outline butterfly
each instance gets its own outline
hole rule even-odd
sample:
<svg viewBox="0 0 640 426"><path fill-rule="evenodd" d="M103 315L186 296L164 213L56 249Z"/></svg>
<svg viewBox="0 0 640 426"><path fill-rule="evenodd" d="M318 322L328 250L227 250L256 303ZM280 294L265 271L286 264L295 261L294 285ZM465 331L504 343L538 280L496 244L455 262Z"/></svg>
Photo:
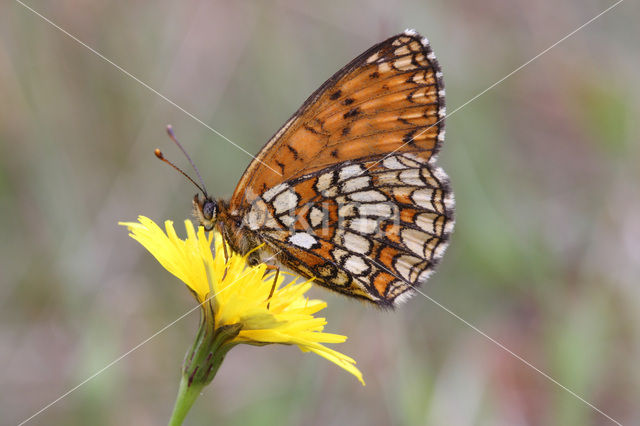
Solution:
<svg viewBox="0 0 640 426"><path fill-rule="evenodd" d="M354 59L319 87L267 143L248 166L229 200L211 198L203 189L203 196L195 195L193 202L195 215L206 230L217 228L233 251L249 255L250 262L255 263L274 257L278 264L338 293L371 302L382 307L393 307L406 300L430 276L446 249L454 224L454 198L447 175L435 164L436 156L444 140L445 93L441 70L427 40L413 30L407 30L375 45Z"/></svg>

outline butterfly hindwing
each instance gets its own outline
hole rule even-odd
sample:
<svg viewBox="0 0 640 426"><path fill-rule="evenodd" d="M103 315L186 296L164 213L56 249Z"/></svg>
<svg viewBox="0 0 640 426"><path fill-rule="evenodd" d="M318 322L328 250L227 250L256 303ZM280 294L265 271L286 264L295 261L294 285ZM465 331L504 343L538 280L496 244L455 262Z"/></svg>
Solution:
<svg viewBox="0 0 640 426"><path fill-rule="evenodd" d="M426 280L443 254L453 227L454 199L446 176L440 168L412 154L393 154L381 161L339 163L282 184L277 191L268 195L265 205L271 226L254 226L262 239L278 251L280 261L291 269L304 275L316 277L316 283L350 296L365 298L383 306L390 306L404 299L412 293L413 288Z"/></svg>

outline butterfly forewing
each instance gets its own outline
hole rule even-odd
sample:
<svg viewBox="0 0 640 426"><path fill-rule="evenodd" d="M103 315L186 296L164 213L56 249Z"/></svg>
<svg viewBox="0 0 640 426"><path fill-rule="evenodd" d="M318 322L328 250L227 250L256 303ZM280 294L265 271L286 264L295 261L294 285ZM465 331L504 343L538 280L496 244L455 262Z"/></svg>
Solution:
<svg viewBox="0 0 640 426"><path fill-rule="evenodd" d="M278 258L285 266L308 277L315 277L318 284L347 295L368 300L382 306L391 306L406 298L414 287L425 281L442 255L453 227L454 203L447 176L435 163L435 156L444 138L444 90L440 70L428 43L413 31L406 31L371 48L355 59L322 85L263 148L244 174L230 202L231 216L242 218L243 227L278 254Z"/></svg>
<svg viewBox="0 0 640 426"><path fill-rule="evenodd" d="M254 199L280 183L310 172L341 162L381 157L391 152L413 152L426 160L436 153L444 136L444 88L439 67L426 39L422 39L412 30L377 44L353 60L321 86L263 148L242 176L230 203L232 212L239 213L245 210Z"/></svg>

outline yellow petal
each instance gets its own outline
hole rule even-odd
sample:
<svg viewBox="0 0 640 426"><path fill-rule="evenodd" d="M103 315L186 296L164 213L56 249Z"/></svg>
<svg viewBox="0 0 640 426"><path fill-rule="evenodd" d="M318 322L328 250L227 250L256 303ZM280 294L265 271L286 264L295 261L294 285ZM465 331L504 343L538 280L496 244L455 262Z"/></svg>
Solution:
<svg viewBox="0 0 640 426"><path fill-rule="evenodd" d="M207 233L200 226L196 232L190 220L185 221L186 239L179 238L171 221L165 221L165 232L149 218L140 215L138 223L124 222L119 223L128 227L131 237L142 244L160 263L164 268L184 282L194 293L200 303L211 300L214 311L216 327L241 325L241 331L229 344L245 343L255 345L274 344L297 345L302 352L313 352L339 366L355 376L364 385L362 374L355 366L355 360L322 344L325 343L343 343L347 336L323 332L327 320L313 315L327 307L326 302L305 297L306 292L312 287L311 280L298 283L294 280L283 286L285 274L280 273L271 299L269 295L274 285L274 273L265 274L267 267L264 263L254 267L247 265L247 257L227 250L230 259L225 258L222 236L215 232Z"/></svg>

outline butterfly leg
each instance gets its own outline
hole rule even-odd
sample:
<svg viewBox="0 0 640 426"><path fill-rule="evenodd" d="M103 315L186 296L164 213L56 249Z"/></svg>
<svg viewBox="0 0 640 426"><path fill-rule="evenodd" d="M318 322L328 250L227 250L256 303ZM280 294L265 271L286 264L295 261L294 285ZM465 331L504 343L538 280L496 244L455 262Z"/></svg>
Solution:
<svg viewBox="0 0 640 426"><path fill-rule="evenodd" d="M222 240L223 251L225 260L225 268L222 279L223 280L225 279L228 271L228 266L226 266L228 263L230 257L229 255L226 238L225 240L224 235L224 234L222 229L220 223L218 223L218 230L223 237Z"/></svg>
<svg viewBox="0 0 640 426"><path fill-rule="evenodd" d="M269 295L267 299L267 310L269 310L270 306L270 300L273 295L278 281L280 269L277 266L273 265L267 265L267 269L265 271L265 276L268 271L273 270L275 269L275 273L272 286Z"/></svg>

